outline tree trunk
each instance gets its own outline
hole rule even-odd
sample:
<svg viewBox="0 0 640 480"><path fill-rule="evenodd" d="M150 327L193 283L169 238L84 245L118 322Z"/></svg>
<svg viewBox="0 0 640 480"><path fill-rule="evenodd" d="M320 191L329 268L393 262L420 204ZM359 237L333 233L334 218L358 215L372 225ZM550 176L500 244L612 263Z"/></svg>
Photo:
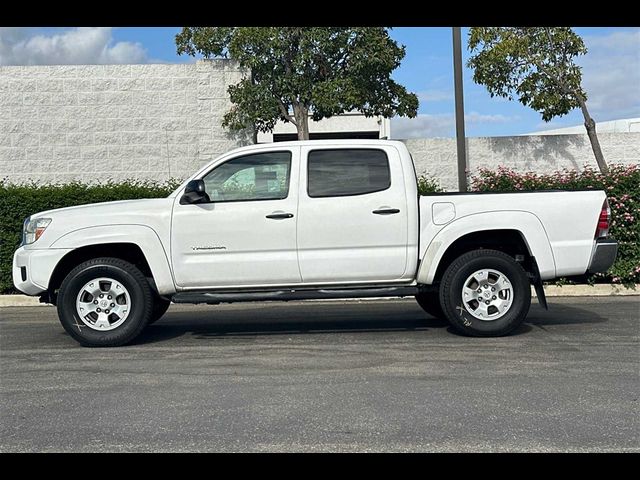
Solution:
<svg viewBox="0 0 640 480"><path fill-rule="evenodd" d="M298 137L298 140L309 140L308 112L308 108L303 105L296 105L294 103L293 107Z"/></svg>
<svg viewBox="0 0 640 480"><path fill-rule="evenodd" d="M608 172L608 166L604 158L599 142L596 131L596 126L595 122L591 117L587 109L586 103L581 95L577 95L577 99L580 105L584 119L584 123L592 148L595 158L601 173L606 175Z"/></svg>

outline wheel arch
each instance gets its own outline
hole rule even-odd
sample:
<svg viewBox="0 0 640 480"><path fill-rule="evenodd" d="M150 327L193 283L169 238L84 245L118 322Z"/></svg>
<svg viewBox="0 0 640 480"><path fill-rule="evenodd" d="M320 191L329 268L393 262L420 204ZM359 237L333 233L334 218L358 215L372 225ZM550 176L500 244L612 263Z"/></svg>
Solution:
<svg viewBox="0 0 640 480"><path fill-rule="evenodd" d="M428 285L438 282L448 265L457 257L471 250L486 248L502 251L512 256L523 255L525 260L525 269L534 270L528 265L534 257L541 277L546 279L555 277L555 264L549 240L539 219L529 212L491 212L467 216L450 223L435 236L422 254L417 277L418 283Z"/></svg>
<svg viewBox="0 0 640 480"><path fill-rule="evenodd" d="M138 245L131 243L114 243L110 244L97 244L87 245L74 249L61 258L55 267L51 275L48 286L48 291L52 300L55 300L55 293L62 283L65 277L78 265L90 259L102 257L108 257L119 258L135 265L148 278L153 278L148 262L142 251ZM156 287L152 283L152 288Z"/></svg>
<svg viewBox="0 0 640 480"><path fill-rule="evenodd" d="M92 258L103 257L114 257L127 261L137 266L150 281L151 286L158 294L165 295L175 293L175 287L168 260L165 250L155 231L148 227L140 225L121 225L117 226L100 226L77 230L62 237L54 242L51 248L63 248L72 249L58 262L53 270L48 283L48 292L51 299L55 301L55 291L60 285L65 276L77 265ZM113 227L124 227L117 229Z"/></svg>

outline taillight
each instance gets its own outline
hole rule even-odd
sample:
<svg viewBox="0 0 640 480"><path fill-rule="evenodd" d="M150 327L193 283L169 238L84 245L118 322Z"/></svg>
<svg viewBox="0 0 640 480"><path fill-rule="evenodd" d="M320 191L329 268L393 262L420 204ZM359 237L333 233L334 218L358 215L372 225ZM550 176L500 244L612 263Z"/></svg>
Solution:
<svg viewBox="0 0 640 480"><path fill-rule="evenodd" d="M611 213L609 205L607 200L605 200L602 207L599 217L596 231L595 235L595 239L605 237L608 235Z"/></svg>

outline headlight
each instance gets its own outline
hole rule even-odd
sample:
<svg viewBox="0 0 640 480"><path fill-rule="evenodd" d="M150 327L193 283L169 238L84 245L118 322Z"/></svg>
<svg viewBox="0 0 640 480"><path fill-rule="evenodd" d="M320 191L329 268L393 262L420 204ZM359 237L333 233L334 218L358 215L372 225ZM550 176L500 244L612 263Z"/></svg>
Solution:
<svg viewBox="0 0 640 480"><path fill-rule="evenodd" d="M46 229L51 222L51 218L38 218L36 219L29 219L25 222L24 233L24 244L28 245L33 243L39 239Z"/></svg>

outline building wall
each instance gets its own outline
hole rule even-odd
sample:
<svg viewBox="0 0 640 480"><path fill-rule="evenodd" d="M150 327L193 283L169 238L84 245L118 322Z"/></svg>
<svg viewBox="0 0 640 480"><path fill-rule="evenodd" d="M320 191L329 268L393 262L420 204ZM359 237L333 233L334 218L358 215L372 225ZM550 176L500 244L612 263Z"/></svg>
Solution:
<svg viewBox="0 0 640 480"><path fill-rule="evenodd" d="M467 139L468 170L474 174L480 167L493 168L502 165L521 172L532 171L539 173L548 173L565 168L572 169L581 169L586 165L598 168L586 133L569 135L535 136L480 137ZM425 173L437 178L443 187L450 191L457 191L457 171L456 140L453 138L403 139L412 154L418 175ZM610 164L640 164L640 133L603 133L598 136L606 161Z"/></svg>
<svg viewBox="0 0 640 480"><path fill-rule="evenodd" d="M309 119L309 130L311 133L344 131L351 132L374 131L379 132L379 138L390 137L390 120L380 116L369 117L357 112L353 112L331 117L317 122ZM279 121L271 133L258 132L257 139L259 143L264 143L273 142L273 134L290 133L297 133L297 129L292 123Z"/></svg>
<svg viewBox="0 0 640 480"><path fill-rule="evenodd" d="M242 144L252 143L248 135L231 135L220 126L222 116L230 107L226 86L238 82L243 74L233 62L222 60L182 64L39 66L0 67L0 177L16 183L27 180L54 182L80 181L94 182L132 178L153 179L182 178L221 153Z"/></svg>
<svg viewBox="0 0 640 480"><path fill-rule="evenodd" d="M228 85L239 81L243 74L235 63L226 59L189 64L40 66L0 67L0 177L15 183L30 180L38 182L64 182L75 180L92 183L131 178L164 180L173 177L184 178L215 157L234 147L252 142L252 134L234 135L221 127L222 116L230 107L227 91ZM523 171L548 172L563 168L580 168L585 164L596 166L586 133L573 135L468 138L469 168L507 166ZM413 155L418 173L428 173L438 178L444 187L452 191L457 189L456 144L454 138L405 139ZM640 133L603 133L599 135L606 160L611 163L640 163ZM318 125L322 130L331 127L346 129L345 120L331 119Z"/></svg>

